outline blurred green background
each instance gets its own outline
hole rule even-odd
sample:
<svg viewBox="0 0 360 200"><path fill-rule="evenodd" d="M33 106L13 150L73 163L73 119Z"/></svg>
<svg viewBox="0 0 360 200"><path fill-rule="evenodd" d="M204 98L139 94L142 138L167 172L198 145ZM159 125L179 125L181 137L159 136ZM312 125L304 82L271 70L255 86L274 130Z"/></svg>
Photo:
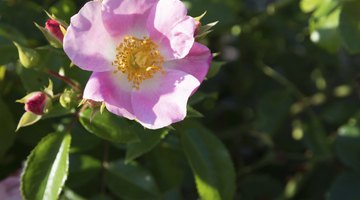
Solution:
<svg viewBox="0 0 360 200"><path fill-rule="evenodd" d="M193 98L195 108L205 116L199 120L220 138L230 152L236 171L236 192L235 199L254 200L292 199L297 200L360 200L360 121L359 90L360 60L360 3L354 0L193 0L185 2L188 7L190 16L198 16L207 11L202 23L220 21L205 41L213 52L219 52L213 67L221 67L216 76L207 79ZM44 9L69 23L69 19L87 1L81 0L0 0L0 144L0 179L4 178L20 167L22 162L43 136L54 130L55 124L63 118L53 118L13 133L17 123L23 112L23 106L14 102L29 92L40 89L47 84L49 76L36 70L21 68L18 63L18 53L12 41L34 48L48 44L33 22L43 25L47 19ZM70 160L70 165L76 165L77 156L90 154L94 157L102 157L95 147L101 145L91 134L82 134L86 131L76 123L77 134L73 135L73 155ZM93 173L94 177L77 179L83 181L72 181L72 177L66 183L68 187L87 198L96 193L90 189L96 187L96 178L99 174L95 167L81 173ZM41 64L48 68L67 67L70 63L63 54L45 49L40 49L42 57ZM180 192L183 199L196 199L197 195L193 180L187 167L184 173L184 179ZM88 75L75 68L65 71L82 84L86 82ZM79 167L70 166L70 177L79 175L76 171ZM122 152L115 147L110 148L120 156ZM177 159L183 155L179 153L170 156L178 155ZM179 175L175 170L173 176ZM154 156L151 151L148 157ZM78 146L80 154L76 154Z"/></svg>

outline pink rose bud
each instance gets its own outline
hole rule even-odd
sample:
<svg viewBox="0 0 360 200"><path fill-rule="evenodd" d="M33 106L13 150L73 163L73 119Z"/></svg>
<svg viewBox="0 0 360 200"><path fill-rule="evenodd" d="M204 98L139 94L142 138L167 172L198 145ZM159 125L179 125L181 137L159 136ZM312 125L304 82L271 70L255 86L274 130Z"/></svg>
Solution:
<svg viewBox="0 0 360 200"><path fill-rule="evenodd" d="M46 110L47 104L49 101L49 97L43 92L33 92L25 101L25 110L29 112L31 112L37 115L40 115L44 114Z"/></svg>
<svg viewBox="0 0 360 200"><path fill-rule="evenodd" d="M61 41L63 41L64 34L62 32L60 28L60 24L56 21L52 19L51 19L47 20L47 21L45 25L45 28L57 38Z"/></svg>

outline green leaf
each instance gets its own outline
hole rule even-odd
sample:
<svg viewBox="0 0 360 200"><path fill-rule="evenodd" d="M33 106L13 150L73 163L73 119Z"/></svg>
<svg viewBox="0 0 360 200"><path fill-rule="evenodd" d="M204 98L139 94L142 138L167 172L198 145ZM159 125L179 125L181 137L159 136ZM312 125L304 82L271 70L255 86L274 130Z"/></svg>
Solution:
<svg viewBox="0 0 360 200"><path fill-rule="evenodd" d="M126 164L146 153L152 149L168 134L168 130L166 129L155 131L147 130L140 127L136 133L140 139L140 141L138 142L129 143L127 146L127 149L125 158L125 162Z"/></svg>
<svg viewBox="0 0 360 200"><path fill-rule="evenodd" d="M17 126L16 131L20 129L22 127L30 126L31 125L35 123L40 120L42 116L41 115L37 115L30 112L25 112L22 116Z"/></svg>
<svg viewBox="0 0 360 200"><path fill-rule="evenodd" d="M108 140L112 142L123 143L138 141L138 138L131 125L126 119L116 116L112 114L105 110L102 114L97 113L91 121L91 116L92 110L88 109L80 113L80 121L84 128L90 132L101 138Z"/></svg>
<svg viewBox="0 0 360 200"><path fill-rule="evenodd" d="M336 152L338 156L338 157L343 163L351 168L360 172L360 130L359 125L353 124L347 124L342 126L341 126L338 132L338 136L336 137L335 144Z"/></svg>
<svg viewBox="0 0 360 200"><path fill-rule="evenodd" d="M226 62L217 61L213 61L211 64L210 68L206 77L208 78L212 78L216 76L219 72L221 68L225 63Z"/></svg>
<svg viewBox="0 0 360 200"><path fill-rule="evenodd" d="M68 133L56 132L50 134L43 138L33 150L27 159L21 179L21 189L24 200L40 200L38 199L57 200L66 179L67 179L69 150L71 139L71 135Z"/></svg>
<svg viewBox="0 0 360 200"><path fill-rule="evenodd" d="M310 20L310 28L311 40L316 44L322 48L330 52L330 53L334 53L339 49L340 45L340 38L338 29L340 13L340 8L337 1L332 0L324 0L320 6L316 10Z"/></svg>
<svg viewBox="0 0 360 200"><path fill-rule="evenodd" d="M75 123L71 131L72 137L72 143L70 151L70 153L75 153L86 152L92 149L100 148L99 147L99 145L101 145L103 141L102 139L98 137L93 134L89 134L87 130L86 131L80 123Z"/></svg>
<svg viewBox="0 0 360 200"><path fill-rule="evenodd" d="M64 188L64 191L61 197L60 196L60 200L86 200L86 199L77 194L73 191L67 188Z"/></svg>
<svg viewBox="0 0 360 200"><path fill-rule="evenodd" d="M0 98L0 108L1 112L0 117L0 125L1 129L0 134L0 139L1 143L0 148L0 159L12 145L14 141L16 135L14 133L15 129L15 125L13 120L13 116L7 105L3 101L1 97Z"/></svg>
<svg viewBox="0 0 360 200"><path fill-rule="evenodd" d="M188 105L187 108L187 116L185 117L192 118L200 118L204 117L203 114L198 111L192 107Z"/></svg>
<svg viewBox="0 0 360 200"><path fill-rule="evenodd" d="M356 200L360 199L360 189L359 191L360 185L360 174L358 173L346 172L341 174L336 178L327 195L327 200Z"/></svg>
<svg viewBox="0 0 360 200"><path fill-rule="evenodd" d="M158 188L152 176L148 171L137 165L131 164L125 165L123 160L121 160L110 164L106 167L105 180L108 187L115 195L122 199L136 200L153 199L160 199Z"/></svg>
<svg viewBox="0 0 360 200"><path fill-rule="evenodd" d="M198 91L193 95L189 98L188 106L189 105L191 106L197 104L207 99L217 100L218 96L218 93L217 92L209 93L204 93L200 91Z"/></svg>
<svg viewBox="0 0 360 200"><path fill-rule="evenodd" d="M301 0L300 2L300 6L301 10L305 13L308 13L314 10L321 4L323 0Z"/></svg>
<svg viewBox="0 0 360 200"><path fill-rule="evenodd" d="M173 134L167 136L165 140L161 144L156 146L150 153L145 156L146 160L152 160L147 165L148 169L153 173L156 178L157 182L162 193L163 193L165 197L167 192L169 196L176 195L180 196L181 185L183 181L185 174L189 171L184 153L181 148L177 137ZM170 197L166 199L175 199Z"/></svg>
<svg viewBox="0 0 360 200"><path fill-rule="evenodd" d="M350 53L360 53L360 11L359 13L360 7L360 2L358 1L345 1L342 7L340 18L340 25L339 23L340 35L342 40L345 46Z"/></svg>
<svg viewBox="0 0 360 200"><path fill-rule="evenodd" d="M72 188L74 188L82 185L88 182L98 176L99 172L100 174L101 165L100 161L90 156L84 155L76 155L76 154L70 156L70 160L69 177L66 183L66 185Z"/></svg>
<svg viewBox="0 0 360 200"><path fill-rule="evenodd" d="M201 199L212 200L229 200L233 199L235 191L235 176L234 167L229 154L225 147L218 138L217 138L207 129L198 122L187 120L182 123L182 126L178 128L181 135L181 143L193 171L199 195Z"/></svg>

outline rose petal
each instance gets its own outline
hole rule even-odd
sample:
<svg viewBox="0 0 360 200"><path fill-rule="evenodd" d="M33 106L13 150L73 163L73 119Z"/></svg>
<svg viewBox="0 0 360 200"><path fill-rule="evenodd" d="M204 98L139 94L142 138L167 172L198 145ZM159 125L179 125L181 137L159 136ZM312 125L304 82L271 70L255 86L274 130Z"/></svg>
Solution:
<svg viewBox="0 0 360 200"><path fill-rule="evenodd" d="M158 0L104 0L103 3L103 11L102 15L104 24L109 33L114 37L118 39L125 35L129 35L140 38L147 36L146 23L151 7L155 5Z"/></svg>
<svg viewBox="0 0 360 200"><path fill-rule="evenodd" d="M134 119L133 111L131 103L131 92L133 89L131 83L127 80L126 76L119 72L115 74L112 72L94 72L91 76L85 88L83 96L84 99L90 99L96 101L105 101L106 108L111 112L117 115L127 117L125 118Z"/></svg>
<svg viewBox="0 0 360 200"><path fill-rule="evenodd" d="M149 18L147 22L147 26L150 36L150 38L158 44L159 44L160 53L164 56L165 60L177 59L185 57L189 52L194 42L194 32L196 27L195 20L191 17L187 16L187 9L181 1L177 0L160 0L152 9L150 13Z"/></svg>
<svg viewBox="0 0 360 200"><path fill-rule="evenodd" d="M134 90L132 96L132 103L135 116L137 121L147 128L152 129L156 129L164 127L184 119L186 115L186 110L187 100L194 90L199 86L200 82L193 76L184 72L176 70L167 70L165 74L160 74L160 78L156 78L146 81L151 82L158 80L158 84L153 84L151 87L143 82L139 90ZM142 86L146 85L146 87Z"/></svg>
<svg viewBox="0 0 360 200"><path fill-rule="evenodd" d="M205 46L199 43L195 42L192 48L189 53L185 58L176 60L169 61L164 63L164 68L169 69L174 69L179 70L192 75L198 79L200 83L201 82L203 81L209 69L210 64L212 57L212 55L209 49Z"/></svg>
<svg viewBox="0 0 360 200"><path fill-rule="evenodd" d="M83 6L79 12L71 18L71 22L64 39L64 50L74 64L85 70L98 71L98 72L111 70L113 68L112 63L115 58L116 52L116 44L105 29L102 21L101 14L102 5L100 1L90 1Z"/></svg>

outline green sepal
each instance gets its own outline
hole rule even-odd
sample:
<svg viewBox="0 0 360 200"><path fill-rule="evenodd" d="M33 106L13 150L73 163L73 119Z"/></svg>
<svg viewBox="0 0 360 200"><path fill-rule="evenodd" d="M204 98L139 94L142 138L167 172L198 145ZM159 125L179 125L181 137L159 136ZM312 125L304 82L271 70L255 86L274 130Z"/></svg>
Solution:
<svg viewBox="0 0 360 200"><path fill-rule="evenodd" d="M25 112L20 119L20 120L17 126L16 131L17 131L22 127L30 126L31 125L35 123L41 119L42 117L41 115L37 115L30 112Z"/></svg>
<svg viewBox="0 0 360 200"><path fill-rule="evenodd" d="M62 46L63 46L61 41L57 38L50 32L45 28L41 26L34 22L35 26L41 31L51 46L55 47L56 48L62 48Z"/></svg>
<svg viewBox="0 0 360 200"><path fill-rule="evenodd" d="M35 67L39 63L40 57L39 53L36 50L22 46L19 44L15 42L12 43L16 46L16 47L18 51L18 54L20 62L25 68L31 68Z"/></svg>

